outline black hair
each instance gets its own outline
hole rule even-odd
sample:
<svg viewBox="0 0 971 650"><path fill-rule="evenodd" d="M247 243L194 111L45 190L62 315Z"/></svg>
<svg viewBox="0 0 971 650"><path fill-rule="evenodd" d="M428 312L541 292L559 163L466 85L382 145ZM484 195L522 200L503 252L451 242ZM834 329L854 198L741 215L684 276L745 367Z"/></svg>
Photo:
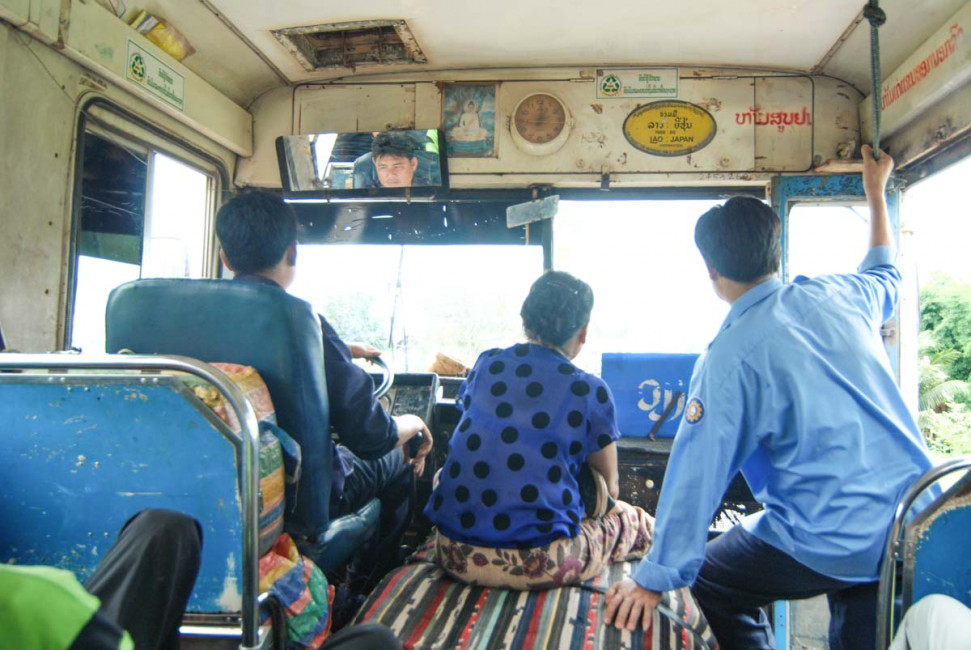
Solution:
<svg viewBox="0 0 971 650"><path fill-rule="evenodd" d="M707 263L723 277L740 282L750 282L766 275L778 272L781 258L781 224L778 216L770 206L753 197L733 197L723 205L712 208L698 219L695 229L695 243Z"/></svg>
<svg viewBox="0 0 971 650"><path fill-rule="evenodd" d="M554 346L561 346L570 340L589 320L594 301L593 291L589 285L568 273L557 271L548 271L534 282L521 308L521 315L525 334L531 340Z"/></svg>
<svg viewBox="0 0 971 650"><path fill-rule="evenodd" d="M230 265L238 273L257 273L273 267L280 262L289 246L297 239L297 219L292 209L280 197L265 191L250 191L232 198L218 210L216 221L216 231L224 253Z"/></svg>
<svg viewBox="0 0 971 650"><path fill-rule="evenodd" d="M417 143L412 137L405 133L395 132L382 132L375 137L372 143L371 151L373 160L382 155L390 155L404 157L411 159L417 157L416 153Z"/></svg>

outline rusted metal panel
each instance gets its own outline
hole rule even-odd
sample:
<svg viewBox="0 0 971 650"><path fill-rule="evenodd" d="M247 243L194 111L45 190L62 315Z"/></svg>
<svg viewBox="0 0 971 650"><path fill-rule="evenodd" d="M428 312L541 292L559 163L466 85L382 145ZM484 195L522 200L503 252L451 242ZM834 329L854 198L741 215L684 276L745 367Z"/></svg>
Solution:
<svg viewBox="0 0 971 650"><path fill-rule="evenodd" d="M631 145L623 135L623 122L632 111L649 104L650 100L597 98L594 78L571 81L508 81L498 82L497 157L481 159L453 158L450 167L452 173L552 174L609 173L796 171L810 169L817 155L822 159L836 157L837 142L857 139L852 93L836 82L801 76L712 75L708 72L683 70L677 99L705 109L716 121L716 136L706 147L683 156L654 156ZM302 131L311 123L333 130L365 130L375 128L411 128L414 123L414 96L406 92L406 84L310 87L297 92ZM547 92L561 99L569 110L571 133L565 147L549 155L536 155L513 146L509 119L517 103L529 94ZM827 106L824 124L815 116L816 106ZM353 114L353 125L340 116ZM813 150L817 140L825 149Z"/></svg>
<svg viewBox="0 0 971 650"><path fill-rule="evenodd" d="M863 134L867 141L872 141L873 128L872 101L881 101L881 132L887 135L893 134L935 103L954 91L971 78L971 31L966 35L966 31L971 30L971 1L949 19L895 70L882 81L880 98L868 97L859 106Z"/></svg>
<svg viewBox="0 0 971 650"><path fill-rule="evenodd" d="M755 182L763 174L809 170L825 161L852 154L859 148L857 103L861 95L839 80L801 75L776 75L680 68L677 100L704 109L715 121L715 136L704 147L683 155L652 155L632 145L623 134L623 123L632 112L652 103L650 99L597 97L596 70L577 70L574 79L538 80L523 72L517 80L497 80L496 156L483 158L449 157L452 187L523 187L539 182L563 186L599 185L605 174L609 185L637 186L661 181L667 184L706 182ZM441 84L425 82L407 84L378 83L301 86L293 94L293 133L332 131L342 132L441 127ZM548 93L560 99L567 108L569 136L563 146L554 151L539 147L530 152L515 144L510 128L511 116L520 100L534 93ZM276 175L275 149L263 148L256 157L269 156L264 163L249 165ZM272 128L284 132L292 130L280 111ZM264 107L254 106L258 124Z"/></svg>
<svg viewBox="0 0 971 650"><path fill-rule="evenodd" d="M407 24L404 20L365 20L288 28L271 31L274 36L305 70L310 71L329 68L354 68L358 66L371 66L427 63L426 58Z"/></svg>

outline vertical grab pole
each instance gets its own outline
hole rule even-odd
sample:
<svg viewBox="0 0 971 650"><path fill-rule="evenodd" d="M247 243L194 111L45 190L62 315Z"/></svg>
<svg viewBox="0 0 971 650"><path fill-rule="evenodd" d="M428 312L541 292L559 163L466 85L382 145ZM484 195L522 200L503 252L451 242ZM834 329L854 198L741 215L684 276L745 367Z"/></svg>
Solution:
<svg viewBox="0 0 971 650"><path fill-rule="evenodd" d="M886 21L886 14L878 7L878 0L870 0L863 10L863 14L870 24L871 83L871 89L873 121L873 135L872 144L874 160L880 158L881 103L881 92L882 79L880 67L880 55L878 30Z"/></svg>

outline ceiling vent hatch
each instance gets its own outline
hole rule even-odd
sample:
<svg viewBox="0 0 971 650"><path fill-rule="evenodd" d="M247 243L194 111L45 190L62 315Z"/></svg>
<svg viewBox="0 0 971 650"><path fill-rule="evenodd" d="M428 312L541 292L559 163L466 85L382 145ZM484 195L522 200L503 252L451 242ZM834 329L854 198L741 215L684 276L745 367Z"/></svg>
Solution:
<svg viewBox="0 0 971 650"><path fill-rule="evenodd" d="M408 64L425 64L427 60L404 20L368 20L273 30L273 34L307 71L337 68L353 68L367 66L386 66Z"/></svg>

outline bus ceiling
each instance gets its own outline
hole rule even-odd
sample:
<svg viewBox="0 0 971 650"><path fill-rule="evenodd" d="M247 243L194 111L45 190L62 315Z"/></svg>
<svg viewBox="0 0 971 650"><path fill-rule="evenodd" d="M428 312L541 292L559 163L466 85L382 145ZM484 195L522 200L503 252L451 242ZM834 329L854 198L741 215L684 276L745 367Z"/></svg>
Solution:
<svg viewBox="0 0 971 650"><path fill-rule="evenodd" d="M237 185L280 188L275 142L280 135L440 128L445 133L453 188L524 188L538 184L590 188L765 184L772 175L845 168L863 141L871 141L869 31L862 3L839 0L754 0L744 3L692 0L681 4L629 3L616 13L595 4L525 3L503 0L490 3L432 2L407 7L394 0L373 0L364 16L352 5L293 0L284 16L253 0L155 0L143 8L181 36L178 61L130 27L135 9L116 17L124 5L111 0L0 0L0 18L54 46L96 77L127 90L240 157L235 179ZM967 0L941 0L931 3L885 0L879 4L889 18L879 31L885 142L903 167L958 140L971 123L971 50L963 37L971 6ZM548 105L559 126L535 129L535 122Z"/></svg>

